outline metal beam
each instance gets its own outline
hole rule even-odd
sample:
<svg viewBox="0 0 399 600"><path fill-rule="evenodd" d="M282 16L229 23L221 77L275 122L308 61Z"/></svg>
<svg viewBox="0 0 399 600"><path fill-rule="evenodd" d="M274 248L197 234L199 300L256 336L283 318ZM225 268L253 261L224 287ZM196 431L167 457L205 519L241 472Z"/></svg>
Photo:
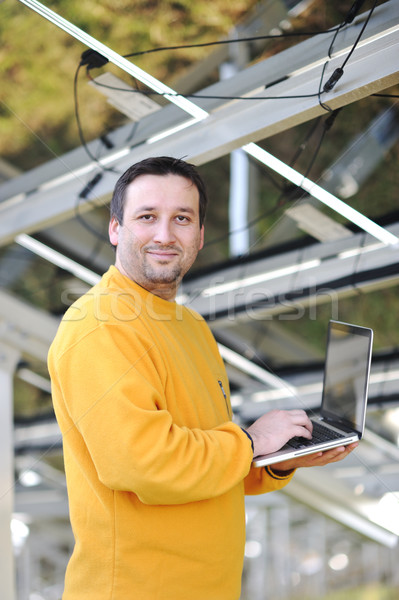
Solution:
<svg viewBox="0 0 399 600"><path fill-rule="evenodd" d="M104 57L108 60L146 85L160 93L177 106L196 119L204 119L208 114L200 108L196 106L184 97L176 94L173 90L136 66L125 58L91 36L36 0L18 0L64 31Z"/></svg>
<svg viewBox="0 0 399 600"><path fill-rule="evenodd" d="M324 112L318 102L317 93L329 43L318 40L310 44L304 42L296 47L264 61L256 70L257 81L262 73L264 82L270 81L270 74L282 73L289 78L267 89L267 96L297 96L313 94L312 97L280 101L264 99L265 89L254 93L254 71L243 93L252 94L255 99L235 101L227 104L201 122L153 143L148 139L132 147L119 148L107 156L107 164L115 166L122 172L135 161L151 155L169 154L186 157L197 164L202 164L226 154L246 143L261 140L308 120ZM366 30L364 37L345 68L345 74L333 91L323 97L323 101L334 109L348 104L394 84L399 81L397 58L399 47L399 9L390 3L380 6L377 17L378 25ZM32 232L49 226L73 215L76 199L84 183L84 179L99 168L93 163L88 162L72 172L65 172L59 180L48 181L39 189L32 191L28 198L6 196L9 200L0 207L0 244L9 243L20 231ZM359 26L345 30L326 71L325 80L340 65L351 48ZM95 190L96 197L90 199L91 206L95 203L102 204L111 192L117 176L107 172ZM156 113L158 132L162 129L163 110ZM245 82L245 77L240 77L236 90ZM228 90L228 79L224 88L218 88ZM206 100L200 103L206 107Z"/></svg>
<svg viewBox="0 0 399 600"><path fill-rule="evenodd" d="M335 158L333 163L322 175L318 183L322 188L345 199L355 194L368 177L369 178L392 146L399 140L399 113L396 105L392 104L389 108L380 113L370 124L367 128L350 141L348 145L338 158ZM271 247L293 237L298 228L297 223L286 213L275 226L268 236L266 246ZM296 209L302 203L317 205L317 201L310 197L306 197L296 203ZM332 228L330 226L327 231L331 232Z"/></svg>
<svg viewBox="0 0 399 600"><path fill-rule="evenodd" d="M99 273L103 273L115 259L115 252L107 240L107 235L108 223L105 215L99 215L92 211L89 216L83 216L85 227L81 220L75 219L61 222L53 228L49 228L38 237L40 241L63 254L73 259L86 267L90 266L92 270Z"/></svg>
<svg viewBox="0 0 399 600"><path fill-rule="evenodd" d="M328 46L332 38L332 36L315 36L297 45L241 71L234 77L222 82L218 82L201 91L201 97L196 97L194 102L209 112L219 109L226 101L219 96L242 96L252 90L264 87L266 83L279 80L318 61L326 61ZM90 162L84 150L80 147L29 171L0 186L0 202L14 197L19 201L18 194L32 194L41 187L73 173L83 187L87 182L87 175L96 171L99 165ZM146 117L138 122L133 141L136 146L142 144L162 130L180 125L184 116L176 106L168 105L157 114ZM380 35L399 21L399 7L390 6L389 3L376 8L366 34L372 37ZM126 147L131 131L131 125L126 125L110 133L108 137L114 147L112 151L107 153L101 138L88 143L93 154L105 158ZM335 43L335 52L342 52L353 44L358 31L352 27L343 29Z"/></svg>
<svg viewBox="0 0 399 600"><path fill-rule="evenodd" d="M235 40L248 37L259 37L261 32L270 32L274 28L278 28L281 22L290 18L291 11L287 12L287 7L283 0L265 0L256 5L243 22L234 27L229 33L227 39L221 41ZM222 43L206 57L189 69L182 75L172 81L172 87L184 94L188 94L197 89L219 68L222 63L231 61L236 62L235 57L238 48L244 44L239 42L230 44ZM254 48L258 54L272 41L267 39L258 39L258 40L245 43L253 55Z"/></svg>
<svg viewBox="0 0 399 600"><path fill-rule="evenodd" d="M324 513L328 516L365 536L391 548L396 547L399 535L382 524L383 518L374 521L370 518L370 514L373 510L378 514L378 500L356 497L348 488L335 479L332 484L328 469L324 471L316 467L317 475L314 469L299 469L295 477L283 491L287 495L310 506L314 510Z"/></svg>
<svg viewBox="0 0 399 600"><path fill-rule="evenodd" d="M46 363L46 360L49 346L53 339L57 330L59 323L58 319L20 300L4 291L0 290L0 341L10 346L22 354L32 356Z"/></svg>
<svg viewBox="0 0 399 600"><path fill-rule="evenodd" d="M247 385L244 381L241 390L232 393L232 403L244 424L251 423L266 412L275 409L292 409L300 407L308 411L318 411L322 392L323 372L323 364L320 360L320 368L315 367L311 370L297 371L291 374L284 374L284 380L287 386L278 388L259 382L258 389L254 389L253 376L251 381ZM378 410L382 406L387 407L390 403L394 408L399 402L399 361L397 357L387 357L383 360L375 360L372 364L368 395L369 417L374 410ZM381 449L391 457L398 461L398 450L396 446L396 455L392 455L392 448L386 440L386 447ZM366 437L375 447L379 446L378 436L367 433Z"/></svg>
<svg viewBox="0 0 399 600"><path fill-rule="evenodd" d="M189 278L182 286L180 300L204 316L212 326L232 319L257 321L290 312L300 311L304 307L322 302L330 302L333 309L341 294L349 295L360 290L366 291L395 284L399 281L399 271L396 246L387 246L364 234L358 234L331 242L313 244L307 247L264 258L253 258L246 261L239 261L206 275ZM399 224L387 228L392 234L399 234Z"/></svg>
<svg viewBox="0 0 399 600"><path fill-rule="evenodd" d="M216 83L201 91L201 97L195 97L195 103L209 112L217 110L227 102L219 96L240 96L278 80L289 77L296 73L305 70L308 65L323 64L328 60L327 52L333 33L325 35L317 35L267 59L238 72L236 76L225 81ZM61 177L74 175L82 187L87 183L87 173L95 172L99 166L90 162L83 148L78 148L70 152L30 171L0 186L0 202L15 197L18 202L18 194L32 194L42 186L47 185ZM168 105L156 114L142 119L138 124L134 136L134 145L139 146L161 131L180 125L184 116L176 106ZM399 22L399 5L388 2L376 8L362 41L382 36ZM110 152L104 152L104 145L100 138L88 144L96 157L101 151L104 158L126 147L131 131L131 125L127 125L110 133L109 137L115 148ZM360 15L351 26L342 29L334 44L334 51L341 54L349 51L355 41L365 16Z"/></svg>

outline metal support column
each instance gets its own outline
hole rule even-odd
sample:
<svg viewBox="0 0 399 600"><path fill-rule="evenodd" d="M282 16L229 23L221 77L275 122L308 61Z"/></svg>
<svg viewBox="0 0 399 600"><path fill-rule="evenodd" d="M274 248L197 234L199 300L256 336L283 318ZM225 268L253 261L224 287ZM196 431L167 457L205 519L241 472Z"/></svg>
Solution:
<svg viewBox="0 0 399 600"><path fill-rule="evenodd" d="M0 403L0 520L0 577L2 592L2 600L15 600L15 574L10 524L13 510L14 500L13 449L13 376L19 356L18 352L12 348L0 342L0 388L1 392Z"/></svg>
<svg viewBox="0 0 399 600"><path fill-rule="evenodd" d="M246 254L249 250L249 232L247 227L248 219L249 195L249 157L242 149L236 149L230 155L230 183L229 206L229 229L232 233L229 239L230 256L238 256ZM249 49L246 45L242 45L239 49L230 49L230 62L224 62L220 67L220 76L221 80L225 80L235 76L249 62Z"/></svg>

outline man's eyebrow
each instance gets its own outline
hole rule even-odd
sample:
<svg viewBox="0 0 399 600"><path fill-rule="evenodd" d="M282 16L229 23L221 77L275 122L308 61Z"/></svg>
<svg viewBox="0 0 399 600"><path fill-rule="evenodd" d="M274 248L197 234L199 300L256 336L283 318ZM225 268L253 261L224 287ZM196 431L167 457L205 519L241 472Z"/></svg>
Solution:
<svg viewBox="0 0 399 600"><path fill-rule="evenodd" d="M179 207L181 208L177 208L176 212L186 212L192 214L196 214L196 211L190 207Z"/></svg>
<svg viewBox="0 0 399 600"><path fill-rule="evenodd" d="M150 212L159 210L159 207L155 206L148 206L144 205L144 206L137 207L134 211L134 215L135 214L142 212ZM187 206L183 206L181 207L177 207L174 212L184 212L189 213L195 215L196 211L192 208Z"/></svg>
<svg viewBox="0 0 399 600"><path fill-rule="evenodd" d="M134 213L144 212L148 212L156 210L156 207L152 206L138 206L134 211Z"/></svg>

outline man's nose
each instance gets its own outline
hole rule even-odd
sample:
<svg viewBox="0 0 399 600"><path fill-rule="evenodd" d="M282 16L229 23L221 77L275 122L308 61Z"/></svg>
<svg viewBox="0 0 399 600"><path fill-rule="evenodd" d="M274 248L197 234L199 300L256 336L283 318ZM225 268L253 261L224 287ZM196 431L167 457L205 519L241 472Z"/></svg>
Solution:
<svg viewBox="0 0 399 600"><path fill-rule="evenodd" d="M175 242L175 237L173 223L166 219L164 220L159 220L155 229L154 234L154 241L161 244L169 244Z"/></svg>

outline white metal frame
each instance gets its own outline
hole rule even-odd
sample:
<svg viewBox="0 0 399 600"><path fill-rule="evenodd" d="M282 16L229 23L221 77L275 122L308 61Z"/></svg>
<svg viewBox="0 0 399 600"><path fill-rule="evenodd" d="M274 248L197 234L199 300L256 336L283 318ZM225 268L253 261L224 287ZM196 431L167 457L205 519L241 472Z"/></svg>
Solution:
<svg viewBox="0 0 399 600"><path fill-rule="evenodd" d="M284 63L287 79L268 88L268 94L279 97L292 96L292 100L264 100L266 90L249 87L243 93L251 95L253 99L229 102L212 114L202 109L208 117L181 130L171 133L160 139L158 135L146 138L142 144L116 149L104 159L104 164L116 166L121 172L137 160L152 155L165 155L184 156L199 165L224 155L244 145L256 142L310 119L324 112L315 93L319 89L320 81L327 60L326 78L340 65L353 44L361 24L361 20L356 27L346 29L331 59L327 58L328 42L323 42L320 54L320 43L314 48L313 61L306 52L309 46L306 41L295 47L296 56L305 56L301 64ZM366 31L353 56L346 66L344 77L330 93L323 97L323 102L336 109L399 82L399 72L397 58L399 51L399 8L393 3L385 3L376 12L377 24ZM9 243L19 232L31 233L73 215L76 198L84 184L83 177L98 170L97 164L90 162L56 180L43 182L42 186L27 197L12 197L0 207L0 242ZM96 190L96 201L101 204L112 189L116 179L115 173L106 172ZM262 62L264 70L264 81L268 81L270 76L269 63L272 59ZM33 0L23 0L23 3L41 12L41 4ZM110 55L115 63L113 53L101 44L98 49L105 56ZM162 111L157 111L158 132L163 130ZM283 51L277 58L280 71L286 55ZM73 28L72 36L86 39L77 28ZM47 8L42 14L48 18L54 15L47 15ZM96 50L97 44L88 39ZM30 210L26 210L27 200Z"/></svg>
<svg viewBox="0 0 399 600"><path fill-rule="evenodd" d="M325 81L342 62L352 45L362 24L360 16L353 26L345 28L338 37L331 60L327 59L328 37L309 40L243 71L235 77L204 90L204 94L228 96L251 95L254 99L230 101L212 98L197 99L195 104L179 96L135 67L120 60L119 56L92 38L82 38L76 28L62 21L63 29L107 58L168 97L176 105L167 107L140 123L133 148L123 142L125 127L115 133L116 147L104 156L104 165L115 166L122 171L135 161L150 155L170 154L185 157L199 165L226 154L243 145L260 141L324 113L317 96L287 100L263 100L264 96L294 96L313 94L318 90L322 71L327 60ZM76 198L89 177L97 172L98 166L89 160L81 148L52 163L16 178L0 187L0 245L10 243L21 233L33 233L74 216ZM322 98L334 110L399 82L398 56L399 44L399 3L387 2L376 9L372 21L345 70L345 75L332 92ZM57 324L55 319L49 318L42 322L44 334L29 328L28 323L37 323L36 317L15 301L11 309L21 316L12 325L7 341L43 359ZM106 172L91 198L82 203L82 210L90 210L93 204L103 204L113 188L117 175ZM389 249L376 248L372 255L376 265L390 264ZM258 277L271 265L258 262L250 267L249 277ZM321 265L309 250L309 261L316 277L322 277ZM275 269L292 267L296 263L284 256L276 260ZM0 295L0 308L6 315L13 301L6 295ZM42 6L33 0L19 0L34 11ZM363 531L371 536L382 535L379 530L365 528L362 523ZM340 270L338 254L329 265ZM349 249L344 241L343 248L349 252L354 250L355 240L351 240ZM188 122L181 110L187 110L194 119ZM229 296L216 294L224 306ZM264 84L286 78L265 90ZM185 129L170 133L171 128L184 125ZM287 272L280 281L289 285ZM157 134L169 132L166 137L155 139ZM49 12L43 7L42 17L48 18ZM299 485L293 492L300 496L302 492ZM199 300L192 305L201 310ZM227 281L230 273L224 272ZM349 258L346 267L351 266ZM394 227L394 235L399 233Z"/></svg>

